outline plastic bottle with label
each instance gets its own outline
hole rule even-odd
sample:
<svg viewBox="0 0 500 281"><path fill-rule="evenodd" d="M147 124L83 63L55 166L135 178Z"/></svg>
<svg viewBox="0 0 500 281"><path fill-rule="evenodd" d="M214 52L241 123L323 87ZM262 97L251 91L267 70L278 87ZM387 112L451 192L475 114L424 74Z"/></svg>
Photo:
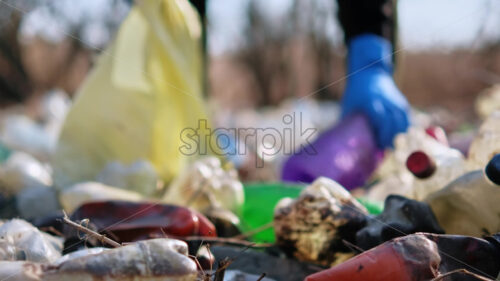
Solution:
<svg viewBox="0 0 500 281"><path fill-rule="evenodd" d="M444 188L436 192L429 195L425 200L431 207L440 225L443 227L447 234L459 234L479 237L485 235L500 232L500 154L497 154L490 160L485 169L469 172L456 179Z"/></svg>

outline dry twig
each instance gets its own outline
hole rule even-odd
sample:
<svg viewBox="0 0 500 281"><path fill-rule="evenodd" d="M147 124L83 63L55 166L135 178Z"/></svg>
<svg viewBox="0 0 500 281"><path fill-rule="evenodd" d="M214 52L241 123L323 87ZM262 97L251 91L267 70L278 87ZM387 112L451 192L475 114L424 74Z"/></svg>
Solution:
<svg viewBox="0 0 500 281"><path fill-rule="evenodd" d="M460 274L460 273L472 276L477 279L479 280L486 281L493 281L493 280L476 274L466 270L467 269L456 269L458 270L451 271L442 275L439 276L431 280L432 281L436 281L441 280L454 274Z"/></svg>
<svg viewBox="0 0 500 281"><path fill-rule="evenodd" d="M169 235L166 237L185 241L187 242L191 242L199 241L215 243L242 246L250 248L265 248L273 246L273 244L267 243L255 243L243 240L236 239L232 238L212 237L202 236L188 236L184 237L180 236L175 236Z"/></svg>
<svg viewBox="0 0 500 281"><path fill-rule="evenodd" d="M223 281L224 279L225 271L233 261L233 259L230 259L226 257L218 263L218 268L215 273L214 280L215 281Z"/></svg>
<svg viewBox="0 0 500 281"><path fill-rule="evenodd" d="M260 226L254 229L244 233L240 234L236 236L232 237L232 239L236 239L240 240L248 238L255 235L256 234L266 230L273 227L274 226L273 222L270 222L270 223Z"/></svg>
<svg viewBox="0 0 500 281"><path fill-rule="evenodd" d="M104 235L102 235L80 224L74 222L70 220L66 213L64 212L63 222L68 225L88 235L97 239L102 243L104 243L116 248L122 246L121 244L109 238Z"/></svg>
<svg viewBox="0 0 500 281"><path fill-rule="evenodd" d="M255 281L260 281L265 278L266 274L267 273L262 273L261 276Z"/></svg>

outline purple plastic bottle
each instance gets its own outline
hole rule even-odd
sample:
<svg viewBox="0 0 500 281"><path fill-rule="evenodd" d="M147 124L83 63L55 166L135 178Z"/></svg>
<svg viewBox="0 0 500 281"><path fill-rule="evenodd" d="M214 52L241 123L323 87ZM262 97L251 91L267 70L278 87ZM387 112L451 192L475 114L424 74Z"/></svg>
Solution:
<svg viewBox="0 0 500 281"><path fill-rule="evenodd" d="M285 162L282 172L282 180L289 182L300 182L309 183L321 176L330 178L338 182L347 189L351 189L361 186L366 182L373 172L383 156L383 151L378 148L369 122L364 115L357 114L348 117L344 119L332 128L322 133L310 146L304 147L297 153L292 156Z"/></svg>

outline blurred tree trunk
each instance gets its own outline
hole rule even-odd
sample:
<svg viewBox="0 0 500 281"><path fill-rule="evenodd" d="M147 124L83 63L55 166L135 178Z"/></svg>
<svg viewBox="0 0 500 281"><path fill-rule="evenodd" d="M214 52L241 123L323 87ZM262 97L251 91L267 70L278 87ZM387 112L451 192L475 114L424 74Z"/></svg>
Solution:
<svg viewBox="0 0 500 281"><path fill-rule="evenodd" d="M18 13L12 13L9 20L8 24L2 26L0 34L0 102L2 105L20 102L25 99L31 90L31 84L21 61L20 48L17 38L17 32L21 17Z"/></svg>
<svg viewBox="0 0 500 281"><path fill-rule="evenodd" d="M303 75L305 70L301 66L293 63L298 61L292 56L300 56L299 61L304 59L308 61L303 61L312 72L312 91L319 90L314 96L332 99L334 91L328 86L334 80L332 66L335 50L332 41L328 36L328 29L332 27L334 14L333 7L329 1L309 0L293 0L289 9L283 16L278 24L263 13L257 1L250 1L247 7L247 22L244 45L238 50L237 59L252 75L258 91L257 96L257 105L261 106L278 104L284 99L293 95L303 96L308 93L298 93L296 89L298 79L306 79Z"/></svg>

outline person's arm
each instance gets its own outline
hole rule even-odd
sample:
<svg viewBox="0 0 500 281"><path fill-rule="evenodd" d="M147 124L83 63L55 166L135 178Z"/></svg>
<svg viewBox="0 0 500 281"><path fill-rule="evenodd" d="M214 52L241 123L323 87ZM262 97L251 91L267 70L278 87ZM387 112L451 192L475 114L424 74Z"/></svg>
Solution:
<svg viewBox="0 0 500 281"><path fill-rule="evenodd" d="M342 100L342 115L345 117L354 113L362 113L368 116L374 130L378 145L383 148L392 146L394 137L398 133L406 131L409 124L409 106L407 101L396 86L392 77L393 71L393 57L394 51L392 41L394 41L395 33L394 7L393 0L337 0L339 5L339 20L344 30L346 43L348 48L346 86Z"/></svg>
<svg viewBox="0 0 500 281"><path fill-rule="evenodd" d="M380 36L394 43L396 26L395 15L395 6L393 0L337 0L338 4L338 15L339 21L344 31L346 44L348 44L351 39L362 34L368 33Z"/></svg>

